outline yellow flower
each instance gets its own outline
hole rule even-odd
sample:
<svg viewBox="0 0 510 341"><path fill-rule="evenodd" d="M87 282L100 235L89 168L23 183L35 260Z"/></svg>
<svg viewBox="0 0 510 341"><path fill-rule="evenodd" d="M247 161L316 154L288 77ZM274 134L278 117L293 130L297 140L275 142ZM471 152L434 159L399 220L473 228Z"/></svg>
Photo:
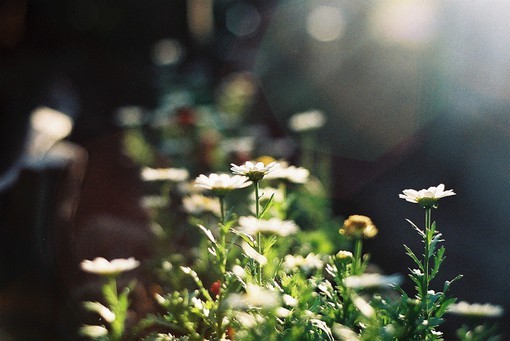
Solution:
<svg viewBox="0 0 510 341"><path fill-rule="evenodd" d="M339 230L340 234L350 237L359 238L363 238L367 239L372 238L377 235L378 231L376 227L373 223L369 217L361 215L350 215L347 220L344 221L343 227Z"/></svg>

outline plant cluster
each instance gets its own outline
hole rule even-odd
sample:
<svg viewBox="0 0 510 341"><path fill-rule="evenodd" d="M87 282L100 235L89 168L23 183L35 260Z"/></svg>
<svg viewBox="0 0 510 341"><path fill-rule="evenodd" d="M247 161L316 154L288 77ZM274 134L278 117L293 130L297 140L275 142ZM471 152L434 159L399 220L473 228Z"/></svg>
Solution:
<svg viewBox="0 0 510 341"><path fill-rule="evenodd" d="M136 286L134 282L124 288L117 288L118 275L139 266L133 259L83 261L82 269L104 277L103 302L84 302L84 309L100 316L101 324L83 326L79 333L93 340L355 340L443 340L441 329L446 314L467 315L466 323L457 331L459 340L497 340L497 330L490 320L503 314L499 306L458 302L449 293L450 287L461 275L440 284L435 283L445 257L442 235L431 215L441 199L455 195L442 184L422 190L405 189L399 197L424 209L424 224L409 223L423 243L423 250L413 250L404 244L404 250L414 265L406 275L415 287L409 293L400 286L406 278L398 274L386 275L373 270L375 263L363 249L363 241L375 237L380 232L370 217L355 214L344 219L332 215L328 198L329 183L328 160L314 153L315 133L325 122L324 116L318 109L296 114L289 121L289 128L300 137L301 166L292 165L279 155L278 160L268 157L253 159L254 150L264 150L256 141L264 141L271 145L287 145L271 140L256 128L244 137L238 137L242 120L239 116L248 100L241 94L232 107L223 101L223 112L214 112L215 108L180 107L170 119L156 114L154 120L144 120L130 112L124 117L126 153L142 167L141 177L152 191L142 202L151 214L154 234L158 237L155 260L141 264L153 272L158 288L152 298L159 308L131 325L127 321L130 292ZM162 168L157 165L170 161L183 168Z"/></svg>
<svg viewBox="0 0 510 341"><path fill-rule="evenodd" d="M404 245L405 251L416 266L407 274L415 285L415 292L407 293L399 285L403 279L400 275L386 275L368 272L369 256L363 253L362 240L375 237L379 231L369 217L354 214L346 219L337 234L353 241L353 251L341 249L331 254L314 253L303 237L298 237L302 230L292 218L287 188L291 184L303 184L310 175L306 169L273 162L247 162L241 165L231 164L232 174L202 174L195 179L195 186L205 191L202 195L210 195L204 208L196 211L196 231L203 237L197 249L197 257L190 265L173 266L168 259L161 269L170 277L182 279L169 285L170 291L156 293L154 297L161 309L161 313L148 315L138 324L137 331L156 327L157 331L144 335L145 340L443 340L440 327L447 312L461 313L482 318L502 315L498 306L458 303L447 291L460 276L444 283L441 291L431 290L431 283L439 272L445 253L442 236L431 216L440 199L456 194L451 190L445 190L444 184L419 191L405 189L400 197L423 208L425 218L423 228L409 221L423 242L424 249L417 253ZM98 302L85 302L85 308L100 314L108 325L82 327L81 333L97 340L120 340L123 332L130 287L117 294L115 276L139 265L133 260L97 260L82 262L83 270L100 274L107 278L103 291L108 307ZM485 323L470 327L466 325L458 332L461 340L490 340L495 330ZM251 214L241 215L236 214L237 202L227 200L239 191L247 195ZM215 222L199 217L210 214L217 217ZM218 205L213 207L209 199L217 201Z"/></svg>

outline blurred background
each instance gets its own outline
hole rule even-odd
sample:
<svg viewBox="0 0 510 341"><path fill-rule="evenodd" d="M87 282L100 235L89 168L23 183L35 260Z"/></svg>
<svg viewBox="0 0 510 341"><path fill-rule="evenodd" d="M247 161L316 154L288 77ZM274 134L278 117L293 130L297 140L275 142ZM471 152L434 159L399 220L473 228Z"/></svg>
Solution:
<svg viewBox="0 0 510 341"><path fill-rule="evenodd" d="M154 166L190 165L198 174L214 168L207 148L219 141L212 128L221 118L225 131L242 131L261 153L302 163L323 176L335 214L344 217L354 213L370 216L381 233L366 246L379 267L386 273L405 273L411 264L404 254L403 242L415 250L421 246L406 218L420 224L423 211L397 197L406 188L422 189L443 183L458 194L442 201L433 216L446 241L446 260L438 283L463 273L464 278L453 286L452 294L465 301L498 304L510 311L510 226L506 212L510 199L510 29L508 18L510 3L502 0L447 1L389 0L379 1L301 0L145 0L0 0L0 331L0 339L29 339L32 334L48 340L71 340L80 321L75 302L83 290L84 276L77 267L80 260L97 256L151 258L150 218L139 202L144 190L139 175L141 158L148 157L150 149L125 154L124 146L138 136L125 134L128 128L149 122L153 127L171 119L186 127L202 109L210 112L194 160L178 154L195 143L178 138L147 137L164 152L150 158ZM301 134L288 125L293 114L318 109L325 116L325 125L308 134ZM236 150L237 161L248 157L250 148ZM508 336L508 312L501 326Z"/></svg>

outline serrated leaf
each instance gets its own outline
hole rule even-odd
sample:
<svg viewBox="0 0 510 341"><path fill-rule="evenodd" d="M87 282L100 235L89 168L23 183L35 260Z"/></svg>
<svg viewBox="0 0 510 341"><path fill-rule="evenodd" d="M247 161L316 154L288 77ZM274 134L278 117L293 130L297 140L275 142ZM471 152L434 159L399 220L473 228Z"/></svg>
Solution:
<svg viewBox="0 0 510 341"><path fill-rule="evenodd" d="M405 245L403 245L406 251L406 253L418 266L422 272L424 271L422 263L420 261L414 253L408 246L404 244Z"/></svg>

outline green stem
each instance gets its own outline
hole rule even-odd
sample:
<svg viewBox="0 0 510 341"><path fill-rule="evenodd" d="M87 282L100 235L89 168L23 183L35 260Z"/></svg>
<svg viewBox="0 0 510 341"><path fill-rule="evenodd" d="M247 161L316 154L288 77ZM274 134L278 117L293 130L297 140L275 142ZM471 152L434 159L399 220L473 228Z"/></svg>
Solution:
<svg viewBox="0 0 510 341"><path fill-rule="evenodd" d="M356 237L354 248L354 258L352 271L352 275L359 275L361 271L361 267L362 249L362 238L361 237L357 238Z"/></svg>
<svg viewBox="0 0 510 341"><path fill-rule="evenodd" d="M220 244L218 250L220 273L220 281L224 283L227 262L227 258L226 237L227 232L225 229L225 208L224 197L220 195L219 199L220 203L221 217L221 223L219 227L220 240Z"/></svg>
<svg viewBox="0 0 510 341"><path fill-rule="evenodd" d="M422 298L424 305L425 309L424 314L424 318L428 320L429 316L428 297L427 299L429 284L429 262L430 258L429 256L432 236L431 225L431 208L425 208L425 238L424 242L425 246L424 255L424 277L422 289Z"/></svg>
<svg viewBox="0 0 510 341"><path fill-rule="evenodd" d="M120 315L118 310L119 302L119 298L117 289L116 276L108 276L107 283L106 285L109 287L109 293L113 296L106 300L109 301L109 307L116 315L115 320L110 324L111 330L111 339L114 341L120 340L123 334L124 330L124 325L125 321L123 319Z"/></svg>
<svg viewBox="0 0 510 341"><path fill-rule="evenodd" d="M221 215L221 224L224 225L225 223L225 211L224 202L224 198L223 196L219 196L220 209Z"/></svg>
<svg viewBox="0 0 510 341"><path fill-rule="evenodd" d="M255 190L255 194L256 216L257 219L260 219L259 204L259 198L260 200L259 193L259 182L257 181L253 181ZM262 250L261 233L257 231L257 243L258 253L262 255ZM262 266L259 262L258 267L258 274L259 284L263 283L262 282Z"/></svg>
<svg viewBox="0 0 510 341"><path fill-rule="evenodd" d="M258 181L254 181L255 195L255 202L256 208L255 206L256 212L256 218L258 219L260 218L259 207L259 185Z"/></svg>

